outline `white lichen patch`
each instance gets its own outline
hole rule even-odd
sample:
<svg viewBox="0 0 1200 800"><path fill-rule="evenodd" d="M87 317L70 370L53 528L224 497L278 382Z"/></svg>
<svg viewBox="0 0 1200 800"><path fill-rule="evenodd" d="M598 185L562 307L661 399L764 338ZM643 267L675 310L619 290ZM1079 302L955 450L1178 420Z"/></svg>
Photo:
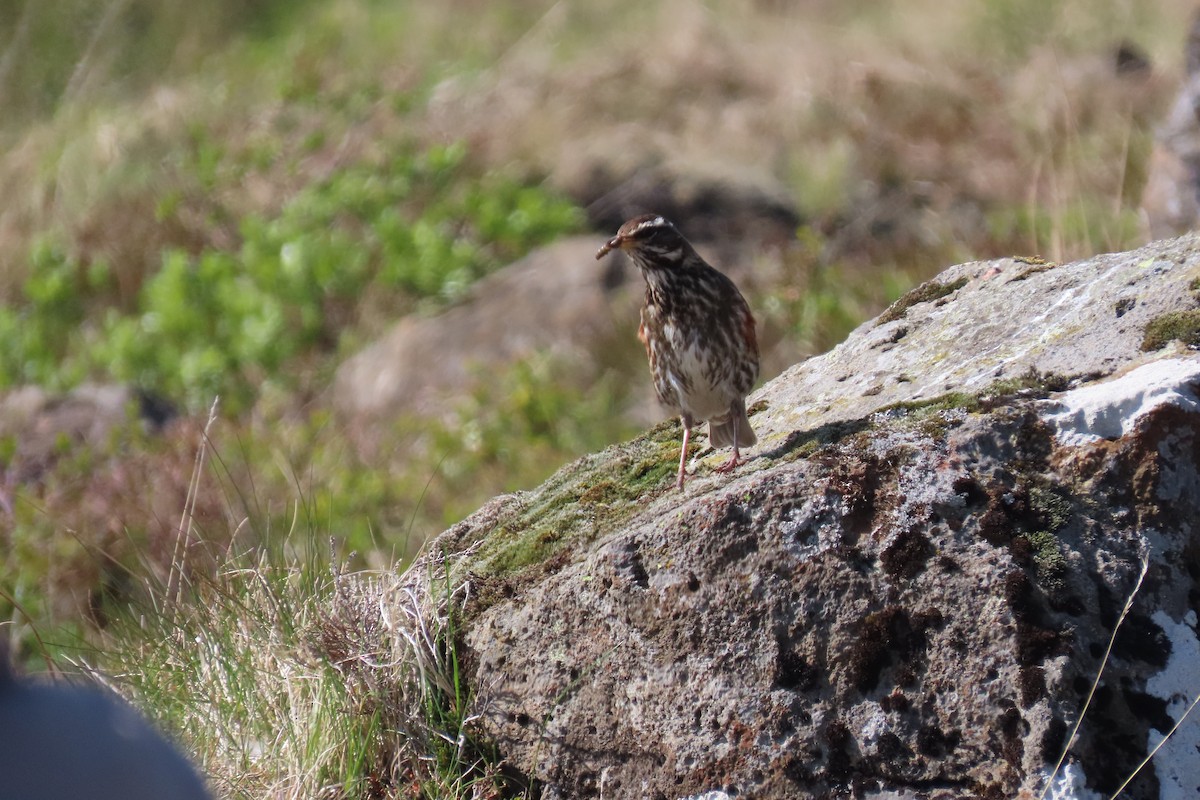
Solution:
<svg viewBox="0 0 1200 800"><path fill-rule="evenodd" d="M1062 393L1044 402L1042 418L1053 427L1059 444L1066 446L1081 446L1103 439L1113 440L1130 433L1147 414L1166 404L1174 405L1189 411L1200 412L1200 397L1197 393L1200 382L1200 357L1190 358L1168 358L1148 363L1112 380L1091 384Z"/></svg>
<svg viewBox="0 0 1200 800"><path fill-rule="evenodd" d="M1079 765L1073 761L1069 761L1061 767L1052 780L1047 797L1051 800L1103 800L1104 796L1087 788L1085 775Z"/></svg>
<svg viewBox="0 0 1200 800"><path fill-rule="evenodd" d="M1166 701L1168 714L1177 723L1200 692L1200 640L1196 633L1197 615L1190 609L1181 621L1176 622L1164 610L1157 610L1151 617L1165 633L1171 644L1171 654L1165 667L1147 681L1147 692ZM1179 800L1195 798L1200 789L1200 717L1194 714L1184 721L1155 755L1154 764L1160 787L1159 800ZM1147 746L1154 749L1168 732L1151 730Z"/></svg>

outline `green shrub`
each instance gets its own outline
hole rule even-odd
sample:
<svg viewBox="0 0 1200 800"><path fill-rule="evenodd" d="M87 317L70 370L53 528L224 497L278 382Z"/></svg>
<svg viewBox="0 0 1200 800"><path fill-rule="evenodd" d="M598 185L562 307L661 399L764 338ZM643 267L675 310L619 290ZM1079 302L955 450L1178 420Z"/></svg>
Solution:
<svg viewBox="0 0 1200 800"><path fill-rule="evenodd" d="M298 192L273 218L250 216L240 222L241 245L234 251L210 249L193 255L178 249L164 252L162 267L144 283L131 314L109 307L101 314L89 310L87 301L109 278L101 261L87 269L47 244L34 249L22 308L0 310L0 387L28 381L53 386L72 385L88 375L130 381L199 410L220 394L226 409L235 412L252 404L262 382L279 381L286 389L307 389L295 381L310 371L293 367L299 359L334 355L343 334L351 333L364 297L387 304L399 316L416 298L453 299L478 277L581 224L581 212L567 201L495 173L476 178L465 165L465 149L456 145L401 153L385 165L354 165Z"/></svg>

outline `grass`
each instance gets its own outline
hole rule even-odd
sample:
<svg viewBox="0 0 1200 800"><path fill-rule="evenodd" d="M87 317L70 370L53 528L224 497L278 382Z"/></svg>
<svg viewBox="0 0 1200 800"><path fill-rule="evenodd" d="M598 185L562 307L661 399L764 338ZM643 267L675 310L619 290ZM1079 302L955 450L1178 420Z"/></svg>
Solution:
<svg viewBox="0 0 1200 800"><path fill-rule="evenodd" d="M368 797L475 798L482 791L514 791L513 777L502 775L495 751L474 733L471 694L460 659L459 614L467 599L467 584L455 585L440 559L428 559L424 571L343 574L337 551L322 554L310 545L321 533L297 512L290 530L263 533L253 549L228 547L212 571L189 570L188 557L196 546L210 547L195 526L196 502L205 477L204 462L212 455L207 428L200 439L167 576L142 578L106 627L88 664L77 656L68 660L90 672L99 667L113 684L186 744L221 797Z"/></svg>
<svg viewBox="0 0 1200 800"><path fill-rule="evenodd" d="M364 786L384 765L382 718L366 698L353 695L334 665L313 646L319 621L331 593L330 579L311 563L302 567L273 564L271 558L249 556L234 560L209 581L193 584L181 597L187 601L176 606L165 593L154 592L139 615L112 628L110 650L100 664L162 724L181 735L222 796L321 797L333 791L365 795Z"/></svg>
<svg viewBox="0 0 1200 800"><path fill-rule="evenodd" d="M17 602L27 611L11 632L29 658L35 648L30 623L44 628L50 640L72 642L121 609L141 575L167 575L172 566L181 508L190 502L197 542L188 569L209 576L227 551L250 548L273 531L296 529L292 542L295 552L325 551L326 541L312 531L326 530L357 555L353 566L382 568L411 559L426 538L474 509L495 493L537 484L551 468L582 452L594 451L633 431L611 411L624 402L623 387L609 374L585 389L576 389L573 366L555 358L535 356L480 384L470 396L457 400L438 421L402 420L378 442L378 455L367 459L358 454L325 410L297 414L287 406L260 405L250 420L239 422L224 416L204 435L203 425L181 417L154 435L135 417L114 429L107 440L82 449L72 442L48 443L50 451L37 460L16 436L6 439L14 469L40 467L36 479L14 493L0 581L15 602L0 600L6 616L12 616ZM197 440L205 442L209 455L199 482L193 472Z"/></svg>
<svg viewBox="0 0 1200 800"><path fill-rule="evenodd" d="M342 575L335 561L314 556L296 558L285 536L267 548L232 555L212 577L187 583L177 597L168 585L146 584L141 601L108 628L96 664L162 726L184 741L220 797L355 797L474 798L480 791L513 793L522 789L512 774L503 774L494 749L475 732L470 690L461 661L457 621L468 587L452 585L433 559L427 572Z"/></svg>
<svg viewBox="0 0 1200 800"><path fill-rule="evenodd" d="M240 221L240 243L236 249L212 248L193 254L181 249L165 249L159 270L145 277L128 313L97 299L119 291L113 269L106 260L76 261L50 243L41 243L33 253L33 273L23 286L23 306L1 310L0 388L27 382L62 388L92 377L144 385L195 410L216 393L236 412L254 403L264 381L282 381L285 391L310 392L314 388L294 381L298 363L340 352L339 338L353 334L362 297L404 309L423 296L452 301L475 278L580 225L579 211L561 199L491 173L470 181L463 173L464 148L451 146L401 152L384 164L356 164L299 191L270 219L250 215ZM158 212L165 218L181 212L175 207Z"/></svg>

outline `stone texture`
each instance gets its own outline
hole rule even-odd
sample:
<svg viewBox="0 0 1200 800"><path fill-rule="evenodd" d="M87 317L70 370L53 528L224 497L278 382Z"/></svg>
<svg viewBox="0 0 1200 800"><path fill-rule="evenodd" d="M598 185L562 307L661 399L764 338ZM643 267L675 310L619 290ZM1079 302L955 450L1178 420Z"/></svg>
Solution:
<svg viewBox="0 0 1200 800"><path fill-rule="evenodd" d="M701 447L690 462L695 475L683 493L670 488L679 427L666 422L635 440L570 464L536 491L498 498L436 539L417 571L444 562L470 588L461 628L478 736L494 743L507 766L546 798L1037 797L1065 746L1126 600L1134 598L1078 737L1053 785L1053 797L1082 798L1113 793L1199 692L1195 599L1200 596L1200 415L1195 408L1198 356L1179 342L1143 353L1144 328L1162 313L1196 308L1200 240L1190 237L1065 265L1011 260L958 265L859 329L834 351L791 368L750 398L760 445L731 477L711 471L721 456ZM1143 768L1124 791L1130 798L1187 797L1196 781L1186 764L1199 741L1185 729L1168 743L1175 757ZM1119 419L1065 437L1063 420L1082 408L1109 408ZM1149 372L1159 403L1130 402Z"/></svg>

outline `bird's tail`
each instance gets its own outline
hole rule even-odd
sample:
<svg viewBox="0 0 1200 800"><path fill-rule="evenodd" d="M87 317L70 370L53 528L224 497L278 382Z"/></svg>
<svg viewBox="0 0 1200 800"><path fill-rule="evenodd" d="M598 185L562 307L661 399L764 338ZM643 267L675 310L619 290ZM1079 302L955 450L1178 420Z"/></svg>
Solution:
<svg viewBox="0 0 1200 800"><path fill-rule="evenodd" d="M734 435L736 426L736 444L739 448L756 444L757 438L748 418L744 399L738 399L732 403L728 413L709 420L709 441L711 446L715 448L724 447L733 447L735 443Z"/></svg>

